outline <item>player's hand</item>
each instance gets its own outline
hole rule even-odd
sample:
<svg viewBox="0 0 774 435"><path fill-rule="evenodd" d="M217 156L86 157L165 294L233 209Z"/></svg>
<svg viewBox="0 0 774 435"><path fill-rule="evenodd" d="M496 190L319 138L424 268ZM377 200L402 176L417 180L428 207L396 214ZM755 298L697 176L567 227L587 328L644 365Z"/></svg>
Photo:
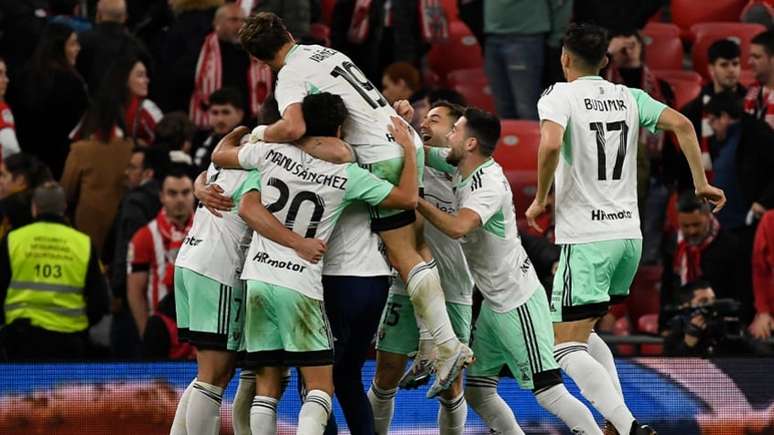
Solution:
<svg viewBox="0 0 774 435"><path fill-rule="evenodd" d="M529 226L541 233L545 230L537 224L536 219L545 212L546 205L538 202L537 197L529 207L526 212L526 216Z"/></svg>
<svg viewBox="0 0 774 435"><path fill-rule="evenodd" d="M393 107L397 114L407 122L411 122L413 118L414 110L413 106L408 102L410 101L403 99L405 100L399 100L394 103Z"/></svg>
<svg viewBox="0 0 774 435"><path fill-rule="evenodd" d="M774 321L769 313L758 313L755 317L754 321L750 325L748 329L752 336L757 339L762 340L768 339L771 335L772 329L774 326Z"/></svg>
<svg viewBox="0 0 774 435"><path fill-rule="evenodd" d="M411 127L405 122L399 118L391 115L392 124L387 126L389 133L394 137L395 141L403 147L406 152L414 152L414 143L413 143Z"/></svg>
<svg viewBox="0 0 774 435"><path fill-rule="evenodd" d="M243 142L243 138L250 133L249 128L242 126L237 126L230 132L223 137L220 142L227 146L234 147L240 146Z"/></svg>
<svg viewBox="0 0 774 435"><path fill-rule="evenodd" d="M726 202L726 198L724 192L720 189L708 184L703 187L697 188L696 193L697 197L702 198L714 205L713 212L714 214L721 210L724 206Z"/></svg>
<svg viewBox="0 0 774 435"><path fill-rule="evenodd" d="M222 217L221 211L228 211L232 209L234 205L232 199L223 195L224 190L219 186L215 184L212 184L202 187L195 185L194 192L195 197L200 201L209 212L218 217Z"/></svg>
<svg viewBox="0 0 774 435"><path fill-rule="evenodd" d="M327 249L326 245L322 240L311 238L303 238L293 249L305 260L314 264L318 263L321 260Z"/></svg>

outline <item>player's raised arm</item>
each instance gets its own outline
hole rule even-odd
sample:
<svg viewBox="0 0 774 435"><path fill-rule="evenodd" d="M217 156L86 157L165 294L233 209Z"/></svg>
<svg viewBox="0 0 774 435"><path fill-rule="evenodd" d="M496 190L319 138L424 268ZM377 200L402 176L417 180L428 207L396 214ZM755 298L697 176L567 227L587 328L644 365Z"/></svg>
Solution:
<svg viewBox="0 0 774 435"><path fill-rule="evenodd" d="M387 208L410 209L415 209L419 198L418 191L418 175L416 167L416 151L410 127L398 117L392 117L392 125L388 126L389 133L394 137L396 142L402 146L404 151L404 160L399 185L394 187L389 194L379 205Z"/></svg>
<svg viewBox="0 0 774 435"><path fill-rule="evenodd" d="M306 131L306 126L301 106L301 103L293 103L288 106L283 113L281 119L270 125L262 125L257 127L252 131L250 139L251 142L263 141L268 142L286 143L295 141L303 137Z"/></svg>
<svg viewBox="0 0 774 435"><path fill-rule="evenodd" d="M702 164L700 148L693 125L687 117L680 113L668 107L661 112L661 114L658 119L657 128L664 130L674 132L679 145L689 164L697 196L704 198L715 206L713 211L717 212L725 205L726 199L723 191L709 184Z"/></svg>
<svg viewBox="0 0 774 435"><path fill-rule="evenodd" d="M248 133L248 129L243 126L239 126L222 138L212 153L212 162L217 166L222 168L237 169L241 168L239 160L240 142L243 137Z"/></svg>
<svg viewBox="0 0 774 435"><path fill-rule="evenodd" d="M538 185L535 199L526 212L528 224L539 231L543 231L536 222L536 218L544 212L546 205L547 199L559 161L561 145L564 132L564 128L558 123L548 120L541 121L541 135L538 153Z"/></svg>

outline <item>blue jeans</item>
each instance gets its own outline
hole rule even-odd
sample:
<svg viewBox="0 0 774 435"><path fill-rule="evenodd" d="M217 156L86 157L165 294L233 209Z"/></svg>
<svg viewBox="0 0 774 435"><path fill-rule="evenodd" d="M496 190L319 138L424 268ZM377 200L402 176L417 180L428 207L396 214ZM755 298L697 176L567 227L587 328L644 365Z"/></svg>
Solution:
<svg viewBox="0 0 774 435"><path fill-rule="evenodd" d="M500 118L511 119L538 119L537 102L541 93L544 62L544 50L545 38L544 34L536 35L488 34L486 39L485 60L485 69L489 80L497 111Z"/></svg>

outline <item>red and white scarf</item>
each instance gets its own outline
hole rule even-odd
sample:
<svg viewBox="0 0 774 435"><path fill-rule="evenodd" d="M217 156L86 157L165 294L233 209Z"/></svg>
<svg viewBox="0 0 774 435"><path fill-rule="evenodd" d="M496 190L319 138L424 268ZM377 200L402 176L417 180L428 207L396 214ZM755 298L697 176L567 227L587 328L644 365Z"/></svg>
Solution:
<svg viewBox="0 0 774 435"><path fill-rule="evenodd" d="M219 43L217 34L213 32L206 37L197 62L194 91L190 103L190 117L196 126L204 129L209 128L208 119L208 98L211 93L221 88L222 84L222 62ZM251 65L247 72L249 95L248 108L252 117L260 113L260 108L271 88L272 80L272 73L270 68L265 64L251 57Z"/></svg>
<svg viewBox="0 0 774 435"><path fill-rule="evenodd" d="M685 238L682 231L678 231L677 249L675 253L674 261L673 265L675 273L679 276L681 285L684 285L704 276L701 269L701 260L703 252L716 238L720 227L719 223L715 217L711 215L710 227L707 235L698 245L690 244Z"/></svg>

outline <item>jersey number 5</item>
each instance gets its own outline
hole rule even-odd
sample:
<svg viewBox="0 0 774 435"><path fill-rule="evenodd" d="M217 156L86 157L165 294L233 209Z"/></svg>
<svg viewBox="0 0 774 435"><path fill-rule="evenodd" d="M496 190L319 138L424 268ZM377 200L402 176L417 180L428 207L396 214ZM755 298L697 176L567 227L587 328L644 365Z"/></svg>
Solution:
<svg viewBox="0 0 774 435"><path fill-rule="evenodd" d="M606 167L606 155L605 151L606 139L606 135L605 126L608 131L620 131L620 139L618 147L617 154L613 169L612 180L621 180L623 163L625 158L627 147L627 140L629 128L625 121L607 122L606 123L598 122L593 122L589 124L590 129L596 133L597 152L598 164L598 180L607 180Z"/></svg>
<svg viewBox="0 0 774 435"><path fill-rule="evenodd" d="M290 202L284 225L293 232L300 206L305 202L311 202L314 207L310 222L305 233L305 238L314 238L324 211L324 203L321 197L313 192L305 191L301 191L296 194ZM273 203L266 207L269 212L274 213L283 210L288 203L290 195L289 188L282 180L275 178L268 179L268 185L277 188L280 193L279 198Z"/></svg>
<svg viewBox="0 0 774 435"><path fill-rule="evenodd" d="M329 73L334 77L340 77L346 80L364 99L373 109L386 106L386 102L381 94L365 76L359 68L351 62L345 61L341 66L337 66ZM376 101L368 93L370 92L375 93Z"/></svg>

